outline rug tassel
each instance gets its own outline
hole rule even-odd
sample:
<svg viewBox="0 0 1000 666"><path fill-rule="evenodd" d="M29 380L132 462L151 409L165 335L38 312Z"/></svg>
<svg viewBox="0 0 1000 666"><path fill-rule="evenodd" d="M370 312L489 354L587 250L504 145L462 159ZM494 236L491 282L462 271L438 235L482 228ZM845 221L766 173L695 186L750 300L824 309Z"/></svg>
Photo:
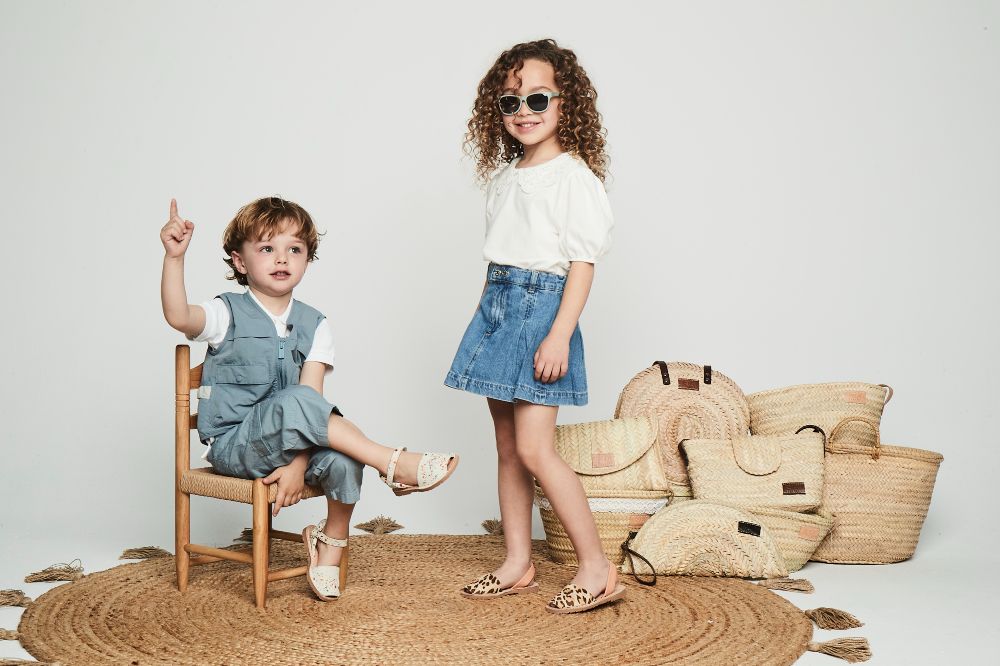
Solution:
<svg viewBox="0 0 1000 666"><path fill-rule="evenodd" d="M28 607L31 603L31 600L22 590L8 589L0 590L0 606Z"/></svg>
<svg viewBox="0 0 1000 666"><path fill-rule="evenodd" d="M807 579L778 578L760 581L756 584L767 589L782 591L796 591L809 594L814 592L814 587Z"/></svg>
<svg viewBox="0 0 1000 666"><path fill-rule="evenodd" d="M247 527L242 530L240 535L235 539L234 538L234 543L252 543L253 539L253 528Z"/></svg>
<svg viewBox="0 0 1000 666"><path fill-rule="evenodd" d="M826 607L821 607L803 612L821 629L841 630L861 627L864 623L851 614L838 609Z"/></svg>
<svg viewBox="0 0 1000 666"><path fill-rule="evenodd" d="M158 546L142 546L144 547L129 548L124 550L118 559L137 559L141 560L146 559L152 559L173 556L170 552Z"/></svg>
<svg viewBox="0 0 1000 666"><path fill-rule="evenodd" d="M484 530L488 535L495 536L503 536L503 528L502 521L498 519L487 519L482 522L481 525Z"/></svg>
<svg viewBox="0 0 1000 666"><path fill-rule="evenodd" d="M863 638L854 637L852 638L840 638L821 643L809 643L807 650L828 655L842 659L850 663L864 662L870 659L872 655L868 641Z"/></svg>
<svg viewBox="0 0 1000 666"><path fill-rule="evenodd" d="M0 640L19 640L18 632L14 630L0 629Z"/></svg>
<svg viewBox="0 0 1000 666"><path fill-rule="evenodd" d="M56 564L50 566L40 571L28 575L24 579L26 583L58 581L76 581L84 576L82 563L78 558L68 564L64 563Z"/></svg>

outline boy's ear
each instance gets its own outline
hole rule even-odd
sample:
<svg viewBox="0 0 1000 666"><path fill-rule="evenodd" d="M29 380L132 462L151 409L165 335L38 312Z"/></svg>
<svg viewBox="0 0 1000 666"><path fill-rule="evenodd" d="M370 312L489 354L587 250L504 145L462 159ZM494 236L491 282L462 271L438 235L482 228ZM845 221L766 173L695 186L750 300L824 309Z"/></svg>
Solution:
<svg viewBox="0 0 1000 666"><path fill-rule="evenodd" d="M246 268L244 263L237 251L232 251L230 255L237 272L242 274L246 274Z"/></svg>

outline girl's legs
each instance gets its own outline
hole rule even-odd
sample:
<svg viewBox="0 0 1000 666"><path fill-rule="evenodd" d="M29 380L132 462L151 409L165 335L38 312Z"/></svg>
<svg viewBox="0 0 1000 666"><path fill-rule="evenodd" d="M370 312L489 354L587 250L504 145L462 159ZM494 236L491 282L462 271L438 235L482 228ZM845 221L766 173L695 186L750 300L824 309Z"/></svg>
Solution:
<svg viewBox="0 0 1000 666"><path fill-rule="evenodd" d="M335 539L347 539L350 520L355 504L346 504L328 499L328 513L323 532L328 536ZM318 565L340 565L343 548L330 546L323 542L317 540L318 560Z"/></svg>
<svg viewBox="0 0 1000 666"><path fill-rule="evenodd" d="M514 404L488 398L488 404L494 422L498 455L498 490L506 553L505 561L494 573L500 581L501 587L508 587L520 579L528 569L531 555L531 518L533 495L532 475L522 463L517 453L515 435Z"/></svg>
<svg viewBox="0 0 1000 666"><path fill-rule="evenodd" d="M586 589L596 596L602 594L607 580L610 563L604 553L582 485L573 470L556 453L554 443L557 407L518 402L513 405L516 448L522 464L535 477L564 527L575 550L579 564L578 571L572 582Z"/></svg>
<svg viewBox="0 0 1000 666"><path fill-rule="evenodd" d="M328 420L328 438L330 447L345 454L363 464L374 468L385 476L393 449L370 440L358 427L348 420L333 413ZM394 476L395 481L410 485L416 484L416 473L421 454L417 452L404 451L399 457Z"/></svg>

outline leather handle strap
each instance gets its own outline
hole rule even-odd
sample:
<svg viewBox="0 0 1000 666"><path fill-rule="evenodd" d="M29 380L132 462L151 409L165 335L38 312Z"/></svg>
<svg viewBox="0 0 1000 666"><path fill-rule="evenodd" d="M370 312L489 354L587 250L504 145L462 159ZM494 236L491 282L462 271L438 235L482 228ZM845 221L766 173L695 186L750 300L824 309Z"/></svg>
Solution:
<svg viewBox="0 0 1000 666"><path fill-rule="evenodd" d="M827 441L827 435L823 429L815 425L809 424L804 425L794 432L798 434L807 429L810 429L821 434L824 440L824 448Z"/></svg>
<svg viewBox="0 0 1000 666"><path fill-rule="evenodd" d="M657 574L653 566L648 559L628 546L638 533L632 530L625 542L621 543L621 549L629 561L632 571L632 575L636 581L643 585L650 586L654 586L657 581ZM652 575L652 580L643 580L637 570L634 557L641 560L649 567L651 574L642 574L642 576Z"/></svg>
<svg viewBox="0 0 1000 666"><path fill-rule="evenodd" d="M659 367L661 373L662 381L664 385L670 385L671 381L670 379L668 367L666 362L662 361L654 361L653 365Z"/></svg>

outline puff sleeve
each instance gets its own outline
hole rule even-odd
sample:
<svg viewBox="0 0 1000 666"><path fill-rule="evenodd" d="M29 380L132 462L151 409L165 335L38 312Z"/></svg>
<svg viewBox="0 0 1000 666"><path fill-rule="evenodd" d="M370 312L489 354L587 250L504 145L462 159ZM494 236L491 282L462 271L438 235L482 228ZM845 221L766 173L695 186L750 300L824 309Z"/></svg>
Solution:
<svg viewBox="0 0 1000 666"><path fill-rule="evenodd" d="M611 244L611 231L614 225L613 216L603 183L587 168L575 170L565 181L560 204L563 214L563 223L560 236L560 248L566 262L579 261L594 263L609 251Z"/></svg>

